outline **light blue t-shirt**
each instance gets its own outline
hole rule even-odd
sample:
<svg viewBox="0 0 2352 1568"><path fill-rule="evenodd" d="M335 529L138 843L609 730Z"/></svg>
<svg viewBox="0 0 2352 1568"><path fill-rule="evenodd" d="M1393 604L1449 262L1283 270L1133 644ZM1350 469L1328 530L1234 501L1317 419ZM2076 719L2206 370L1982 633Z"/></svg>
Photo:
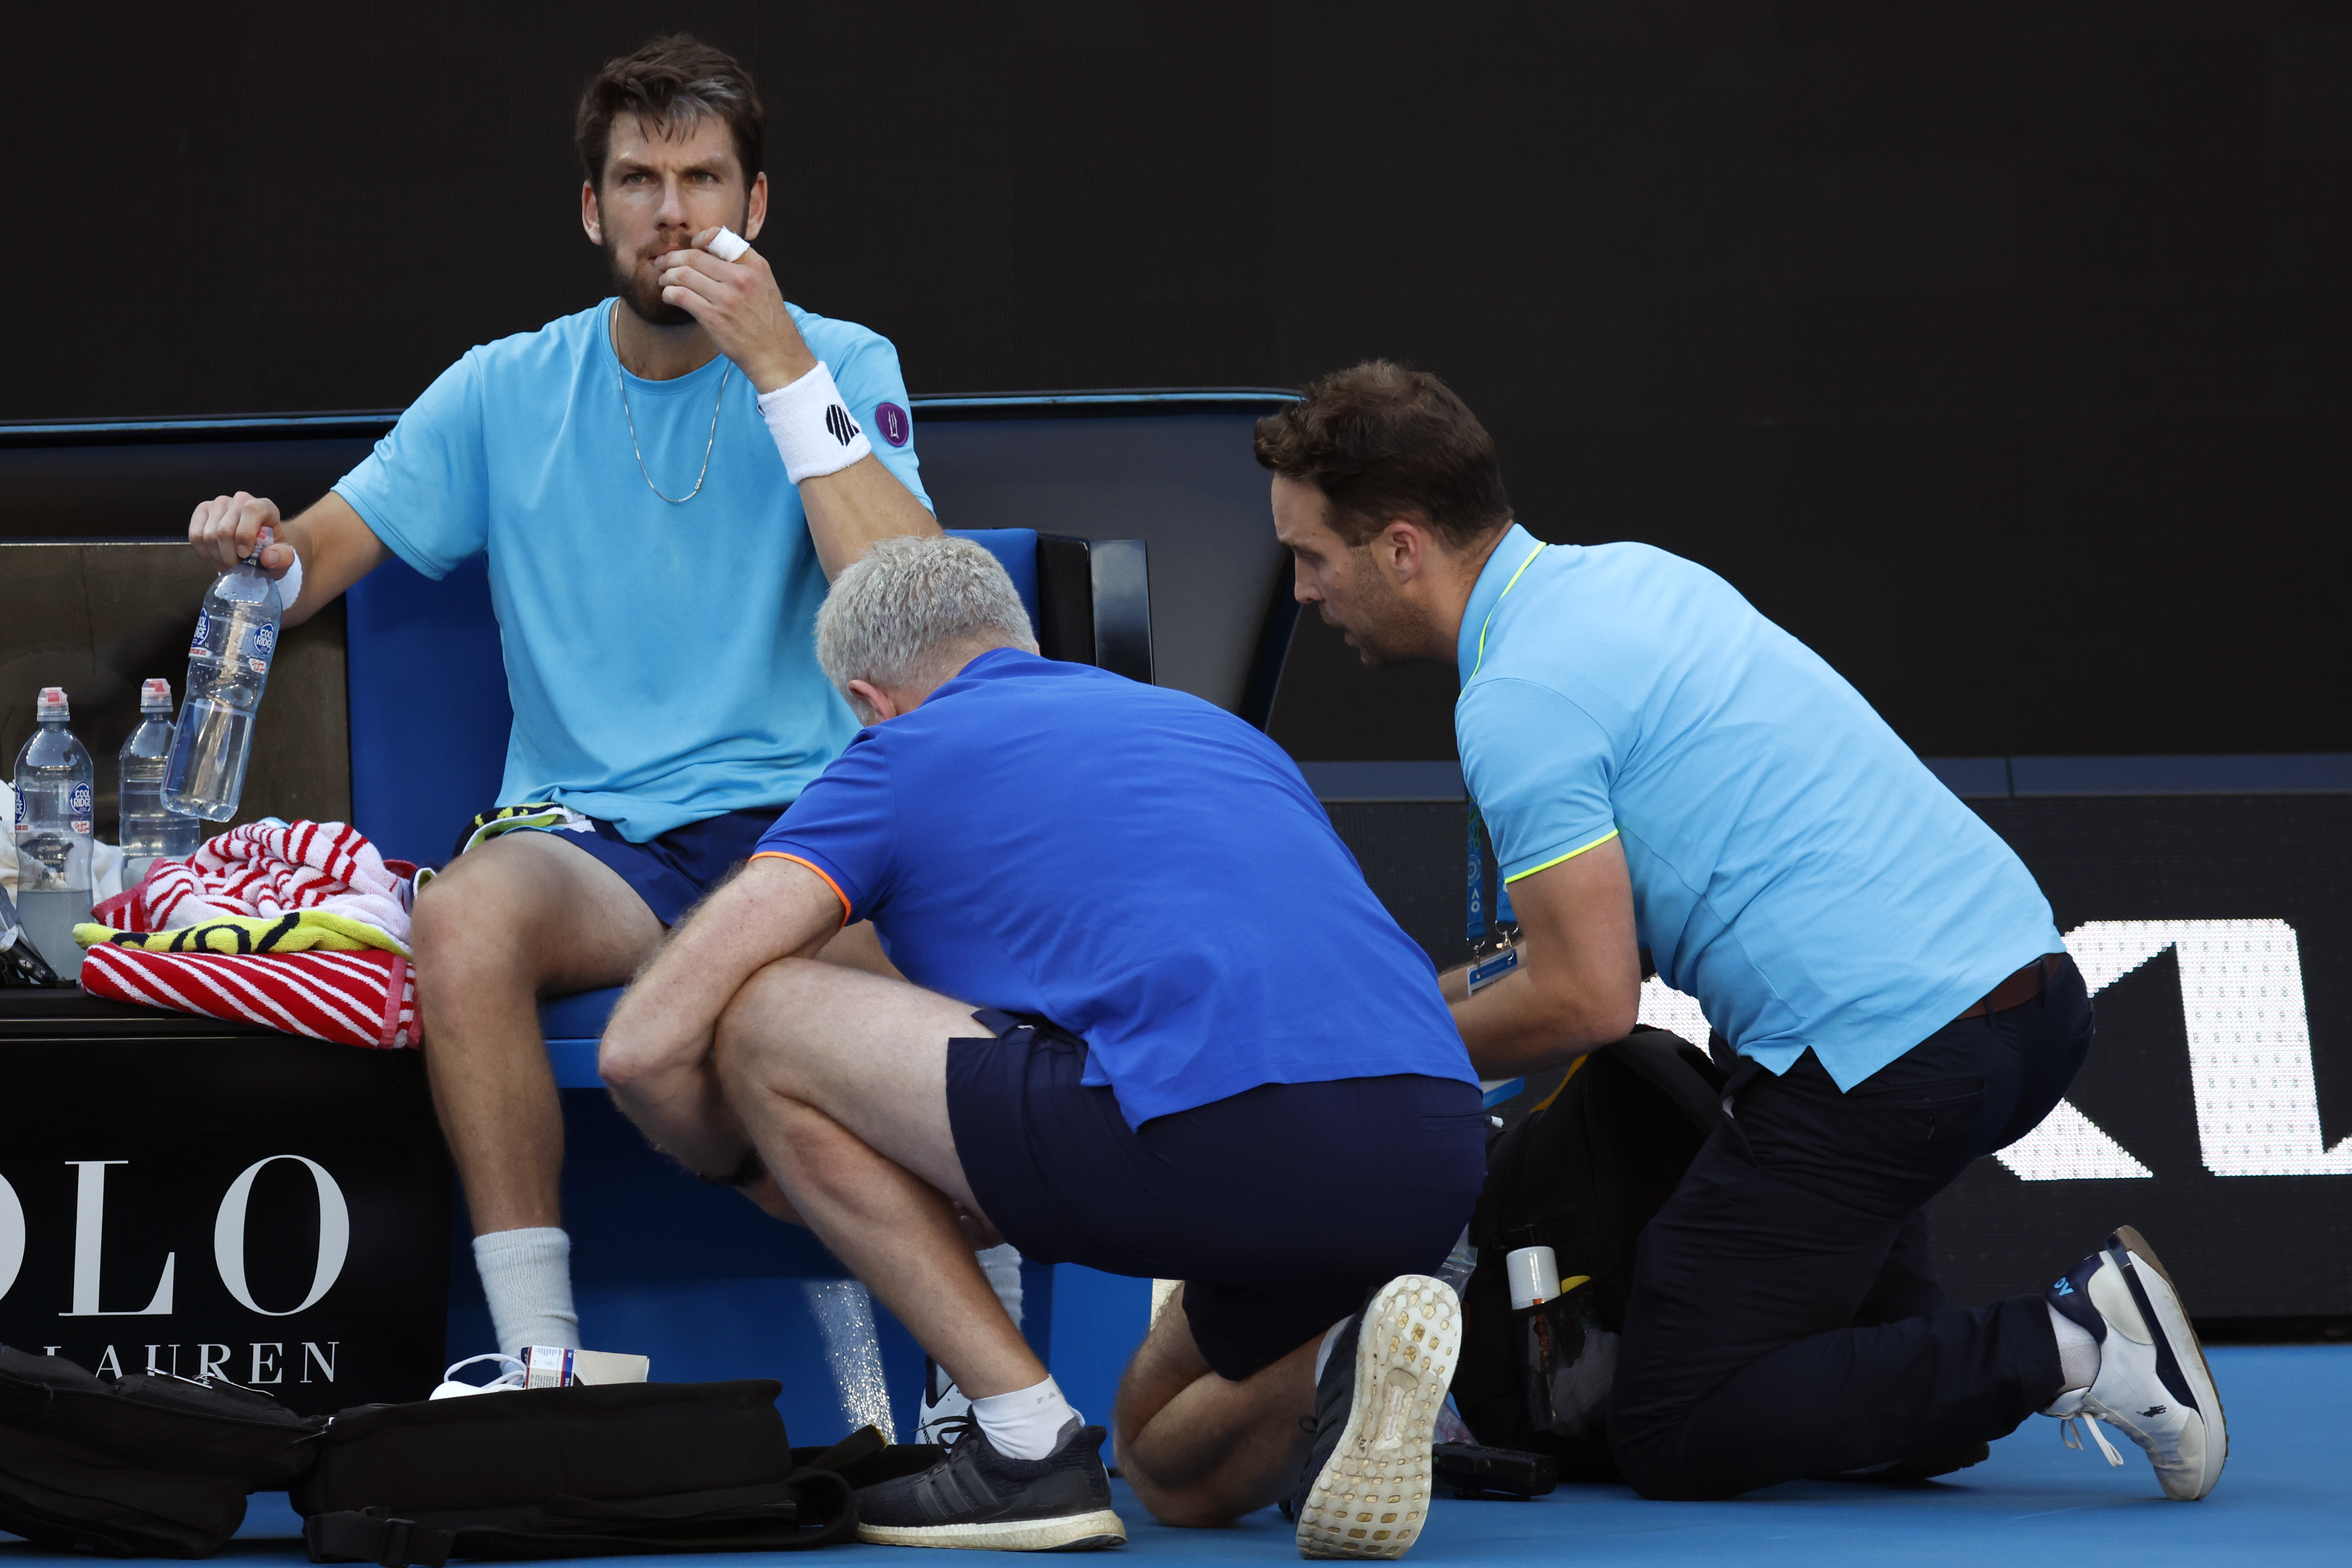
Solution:
<svg viewBox="0 0 2352 1568"><path fill-rule="evenodd" d="M612 301L468 351L425 391L369 455L334 487L385 545L415 570L435 580L485 550L514 717L499 803L553 800L614 824L634 842L736 810L788 805L859 727L814 660L813 620L828 589L800 500L757 407L757 390L722 356L687 376L654 382L624 371L610 343ZM883 464L925 505L897 350L877 333L790 308L809 349L825 363Z"/></svg>
<svg viewBox="0 0 2352 1568"><path fill-rule="evenodd" d="M1712 1026L1745 1055L1783 1073L1811 1047L1843 1090L1851 1088L1924 1040L2038 955L2064 951L2045 897L2015 852L1934 777L1848 682L1708 570L1647 545L1545 546L1514 525L1482 570L1461 629L1456 730L1467 783L1494 836L1505 877L1515 881L1620 835L1630 871L1638 935L1667 984L1697 998Z"/></svg>

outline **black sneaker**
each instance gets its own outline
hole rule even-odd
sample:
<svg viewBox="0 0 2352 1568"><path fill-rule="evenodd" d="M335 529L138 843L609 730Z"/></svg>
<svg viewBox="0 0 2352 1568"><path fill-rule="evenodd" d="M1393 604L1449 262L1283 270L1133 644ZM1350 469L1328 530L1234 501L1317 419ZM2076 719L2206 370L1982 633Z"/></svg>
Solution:
<svg viewBox="0 0 2352 1568"><path fill-rule="evenodd" d="M857 1538L869 1543L995 1550L1076 1551L1119 1545L1126 1541L1125 1524L1110 1506L1109 1481L1098 1451L1107 1433L1099 1427L1066 1423L1054 1454L1036 1461L1010 1458L995 1449L969 1413L950 1424L948 1456L927 1470L856 1490Z"/></svg>
<svg viewBox="0 0 2352 1568"><path fill-rule="evenodd" d="M1402 1555L1423 1531L1433 1490L1433 1435L1461 1349L1461 1316L1456 1293L1439 1279L1406 1274L1381 1287L1337 1339L1317 1388L1312 1445L1285 1513L1296 1521L1296 1543L1302 1557L1392 1559Z"/></svg>

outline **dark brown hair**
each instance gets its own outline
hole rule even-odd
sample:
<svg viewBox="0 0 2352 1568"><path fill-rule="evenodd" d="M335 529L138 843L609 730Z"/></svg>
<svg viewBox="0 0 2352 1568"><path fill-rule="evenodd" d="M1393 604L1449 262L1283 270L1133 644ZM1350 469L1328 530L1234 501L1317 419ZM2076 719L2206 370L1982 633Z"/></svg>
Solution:
<svg viewBox="0 0 2352 1568"><path fill-rule="evenodd" d="M633 53L609 60L583 91L575 119L575 145L590 185L601 189L614 119L623 114L635 114L648 128L690 130L707 115L717 115L730 131L747 188L761 169L766 115L751 77L732 57L682 32L649 41Z"/></svg>
<svg viewBox="0 0 2352 1568"><path fill-rule="evenodd" d="M1395 517L1422 519L1453 549L1467 548L1510 523L1512 516L1494 440L1460 398L1436 376L1385 361L1372 361L1321 377L1305 388L1303 400L1257 422L1255 452L1261 465L1286 478L1314 485L1333 505L1332 527L1351 545L1360 545Z"/></svg>

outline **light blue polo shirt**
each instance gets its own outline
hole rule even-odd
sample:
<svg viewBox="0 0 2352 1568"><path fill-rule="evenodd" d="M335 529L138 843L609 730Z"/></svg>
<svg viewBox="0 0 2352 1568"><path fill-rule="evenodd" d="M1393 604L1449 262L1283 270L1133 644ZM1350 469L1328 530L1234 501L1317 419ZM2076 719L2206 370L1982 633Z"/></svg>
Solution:
<svg viewBox="0 0 2352 1568"><path fill-rule="evenodd" d="M722 357L675 381L649 382L624 371L610 344L607 301L531 331L472 349L436 380L336 489L383 543L413 568L434 580L485 550L514 716L499 804L552 800L614 824L634 842L736 810L786 805L847 743L858 726L816 664L813 621L827 590L800 500L757 408L755 388ZM898 353L879 334L794 308L791 312L809 347L827 366L882 462L925 506Z"/></svg>
<svg viewBox="0 0 2352 1568"><path fill-rule="evenodd" d="M2038 955L2064 951L2047 901L2015 852L1929 772L1847 681L1708 570L1647 545L1545 546L1514 525L1482 570L1461 629L1456 730L1467 783L1494 836L1506 879L1518 880L1618 836L1630 868L1638 935L1667 984L1697 998L1716 1030L1777 1074L1811 1048L1842 1089L1850 1089L1949 1021Z"/></svg>

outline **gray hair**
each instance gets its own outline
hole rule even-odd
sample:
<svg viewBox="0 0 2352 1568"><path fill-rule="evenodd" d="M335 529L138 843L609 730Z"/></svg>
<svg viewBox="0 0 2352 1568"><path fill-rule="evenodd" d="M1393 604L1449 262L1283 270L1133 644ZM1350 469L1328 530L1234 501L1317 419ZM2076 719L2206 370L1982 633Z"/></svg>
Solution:
<svg viewBox="0 0 2352 1568"><path fill-rule="evenodd" d="M936 536L882 538L836 579L816 618L815 639L818 660L826 676L866 723L875 716L847 690L853 679L887 689L929 691L976 653L998 646L1036 651L1028 615L1008 574L990 551L969 540Z"/></svg>

